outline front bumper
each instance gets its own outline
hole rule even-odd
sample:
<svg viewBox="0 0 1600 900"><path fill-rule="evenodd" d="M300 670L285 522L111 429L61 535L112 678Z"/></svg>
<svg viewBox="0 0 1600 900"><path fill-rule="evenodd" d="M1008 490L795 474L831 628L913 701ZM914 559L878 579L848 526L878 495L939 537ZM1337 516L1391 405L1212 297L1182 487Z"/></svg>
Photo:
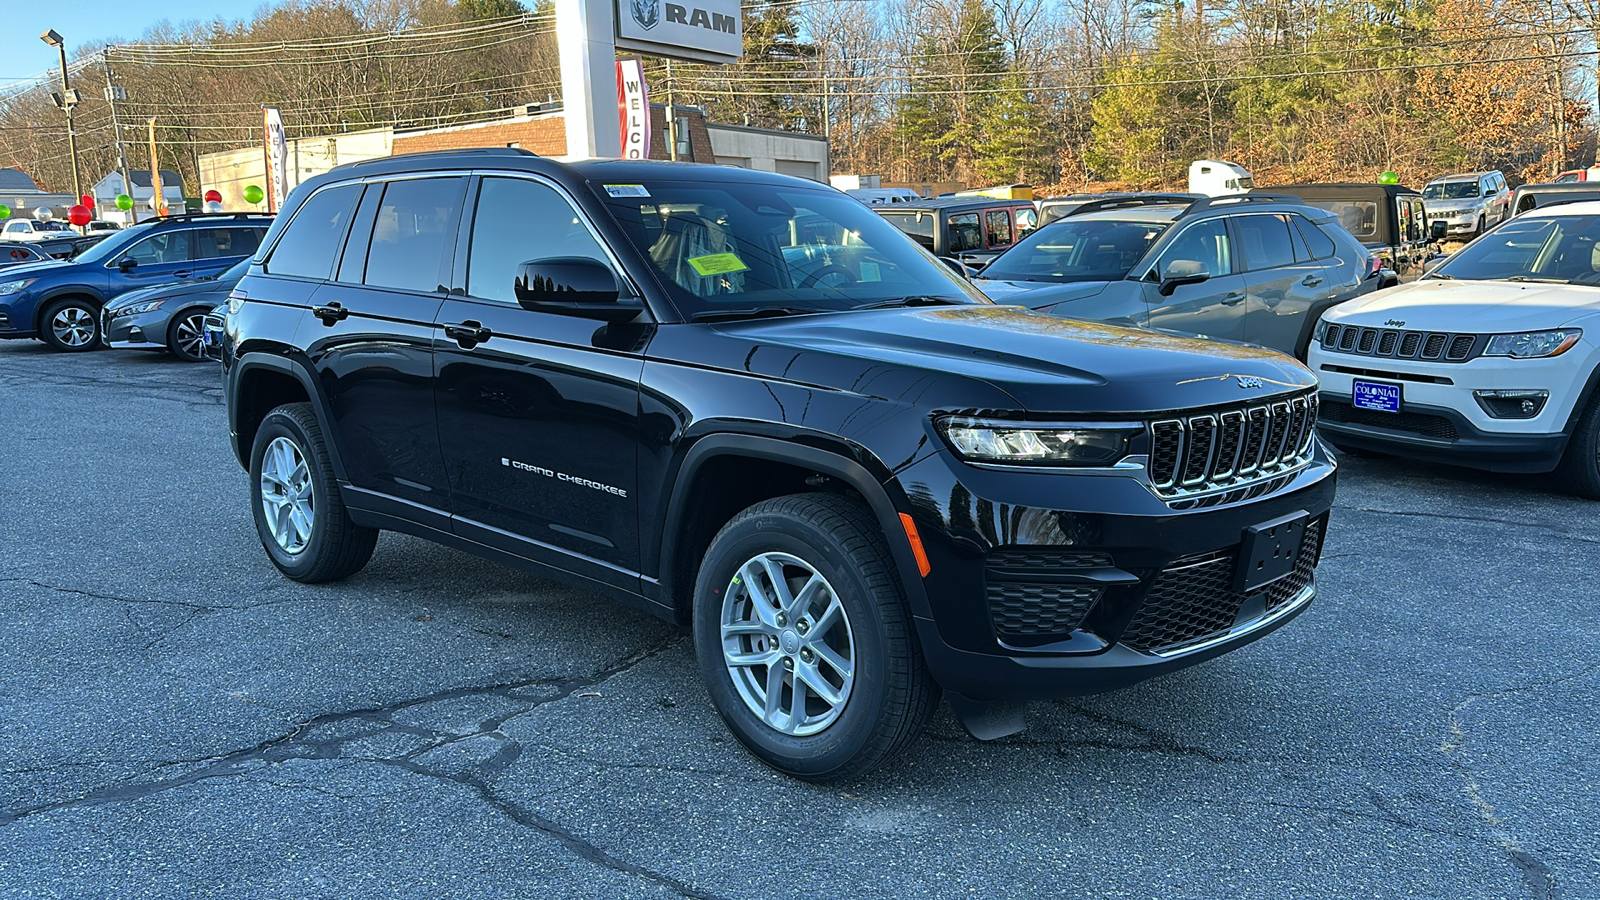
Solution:
<svg viewBox="0 0 1600 900"><path fill-rule="evenodd" d="M102 314L102 328L104 339L110 347L123 349L167 349L167 331L171 318L171 312L161 307L149 312L131 315L112 317L109 309Z"/></svg>
<svg viewBox="0 0 1600 900"><path fill-rule="evenodd" d="M23 316L23 311L18 309L16 304L0 305L0 339L32 338L36 336L36 332L31 328L31 316Z"/></svg>
<svg viewBox="0 0 1600 900"><path fill-rule="evenodd" d="M1320 448L1311 463L1285 479L1267 496L1201 509L1175 511L1132 475L984 469L970 466L942 451L901 471L932 570L922 581L928 608L916 611L916 623L929 670L944 688L976 701L1033 700L1096 693L1123 687L1221 655L1263 637L1305 611L1315 596L1314 569L1325 533L1336 482L1335 468ZM1233 582L1245 529L1303 511L1312 523L1303 540L1301 566L1288 578L1251 592L1235 592Z"/></svg>

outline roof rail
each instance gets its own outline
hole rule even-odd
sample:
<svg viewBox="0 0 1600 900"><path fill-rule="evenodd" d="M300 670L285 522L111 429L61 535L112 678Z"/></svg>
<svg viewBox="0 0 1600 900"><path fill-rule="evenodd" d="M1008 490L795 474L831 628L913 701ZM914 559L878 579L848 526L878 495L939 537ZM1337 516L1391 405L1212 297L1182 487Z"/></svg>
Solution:
<svg viewBox="0 0 1600 900"><path fill-rule="evenodd" d="M1203 197L1192 202L1179 217L1188 216L1208 209L1215 205L1227 203L1249 203L1253 202L1284 203L1292 203L1296 205L1305 205L1304 199L1296 195L1272 193L1258 193L1253 191L1249 193L1233 194L1210 197Z"/></svg>
<svg viewBox="0 0 1600 900"><path fill-rule="evenodd" d="M1066 213L1063 218L1091 212L1113 209L1165 204L1184 204L1196 202L1198 195L1186 193L1148 193L1102 199L1087 202Z"/></svg>
<svg viewBox="0 0 1600 900"><path fill-rule="evenodd" d="M535 153L524 148L498 147L480 147L478 148L465 148L404 153L358 161L350 165L357 167L390 161L401 158L408 159L458 155L465 154L489 156L507 156L538 157Z"/></svg>
<svg viewBox="0 0 1600 900"><path fill-rule="evenodd" d="M253 217L271 217L273 213L259 211L257 212L218 212L182 213L157 216L144 220L138 224L151 221L163 221L184 220L204 218L212 218L242 220Z"/></svg>

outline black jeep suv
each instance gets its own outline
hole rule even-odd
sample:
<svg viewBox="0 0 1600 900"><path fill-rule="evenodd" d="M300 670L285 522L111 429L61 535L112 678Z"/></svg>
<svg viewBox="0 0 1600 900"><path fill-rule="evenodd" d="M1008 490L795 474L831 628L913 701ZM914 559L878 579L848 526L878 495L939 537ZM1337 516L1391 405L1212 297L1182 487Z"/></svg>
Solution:
<svg viewBox="0 0 1600 900"><path fill-rule="evenodd" d="M927 721L942 691L972 733L991 737L1020 728L1017 701L1108 690L1192 664L1251 642L1306 609L1335 487L1334 467L1313 433L1316 379L1299 362L1272 352L1060 319L991 303L866 206L823 185L735 168L621 161L560 164L511 149L400 156L340 167L295 189L231 299L221 346L232 440L249 479L258 534L273 562L292 579L323 582L354 574L370 558L380 528L402 531L583 585L691 627L707 691L733 733L763 761L816 781L860 774L908 745Z"/></svg>

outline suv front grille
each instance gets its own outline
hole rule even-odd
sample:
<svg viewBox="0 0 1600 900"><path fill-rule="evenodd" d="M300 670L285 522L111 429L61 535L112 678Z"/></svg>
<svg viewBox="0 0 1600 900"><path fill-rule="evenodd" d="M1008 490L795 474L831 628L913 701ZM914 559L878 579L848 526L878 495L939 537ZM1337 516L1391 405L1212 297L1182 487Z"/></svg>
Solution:
<svg viewBox="0 0 1600 900"><path fill-rule="evenodd" d="M987 556L986 589L991 617L996 633L1002 637L1035 637L1047 635L1065 635L1078 627L1105 590L1099 585L1069 582L1052 577L1092 568L1111 567L1112 559L1106 552L1047 546L1013 546L994 550Z"/></svg>
<svg viewBox="0 0 1600 900"><path fill-rule="evenodd" d="M1240 487L1296 469L1310 459L1318 402L1314 392L1287 399L1153 422L1150 426L1149 474L1157 493L1168 500Z"/></svg>
<svg viewBox="0 0 1600 900"><path fill-rule="evenodd" d="M1470 333L1431 332L1333 324L1326 325L1321 345L1325 351L1376 357L1459 363L1468 361L1480 355L1487 342L1487 336Z"/></svg>
<svg viewBox="0 0 1600 900"><path fill-rule="evenodd" d="M1392 413L1357 408L1348 403L1330 400L1322 405L1320 414L1322 419L1330 423L1344 424L1406 432L1438 440L1455 441L1459 439L1458 430L1451 420L1442 416L1411 412Z"/></svg>
<svg viewBox="0 0 1600 900"><path fill-rule="evenodd" d="M1249 595L1232 590L1238 552L1236 548L1178 560L1160 573L1119 641L1133 649L1149 652L1171 650L1206 639L1232 629ZM1270 613L1294 599L1311 584L1320 551L1323 523L1320 519L1307 525L1295 571L1263 589L1266 612Z"/></svg>

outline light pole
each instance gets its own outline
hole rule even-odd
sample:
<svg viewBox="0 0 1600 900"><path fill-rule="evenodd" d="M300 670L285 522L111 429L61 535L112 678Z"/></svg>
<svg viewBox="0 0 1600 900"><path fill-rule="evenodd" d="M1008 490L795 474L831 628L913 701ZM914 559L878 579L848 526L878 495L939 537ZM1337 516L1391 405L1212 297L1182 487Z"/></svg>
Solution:
<svg viewBox="0 0 1600 900"><path fill-rule="evenodd" d="M60 54L61 78L61 91L56 104L66 112L68 124L69 154L71 161L75 198L81 198L83 193L77 153L74 108L81 99L76 92L70 89L68 83L67 61L62 35L50 28L40 35L40 39L47 44L56 47Z"/></svg>

